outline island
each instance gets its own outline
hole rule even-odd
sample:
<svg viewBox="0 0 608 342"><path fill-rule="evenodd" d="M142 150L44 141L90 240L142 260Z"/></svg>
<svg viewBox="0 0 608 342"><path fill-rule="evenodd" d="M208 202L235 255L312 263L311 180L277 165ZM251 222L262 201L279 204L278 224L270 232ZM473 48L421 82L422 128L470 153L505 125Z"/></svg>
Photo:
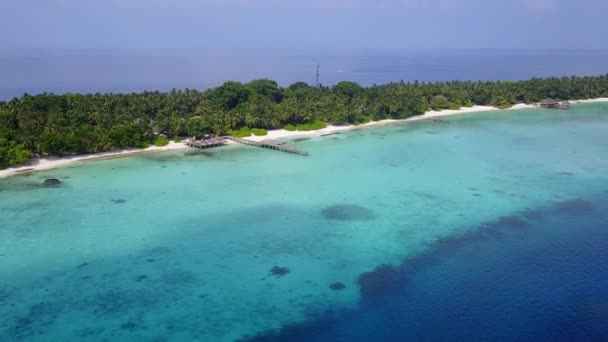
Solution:
<svg viewBox="0 0 608 342"><path fill-rule="evenodd" d="M41 158L55 156L72 158L86 154L96 154L118 150L124 154L143 149L159 149L180 148L186 146L180 143L183 138L194 139L212 136L250 137L255 141L262 141L260 137L279 138L286 136L285 132L320 132L326 134L359 125L365 125L439 115L456 111L465 112L530 105L540 103L546 108L570 106L568 100L594 99L608 97L608 75L595 76L534 79L523 81L469 82L460 81L427 83L419 82L400 82L363 87L354 82L344 81L332 86L312 86L300 81L283 88L273 80L261 79L245 83L229 81L218 87L202 91L189 89L166 92L153 91L125 94L112 93L102 94L51 94L25 95L0 104L0 169L27 163L34 157Z"/></svg>

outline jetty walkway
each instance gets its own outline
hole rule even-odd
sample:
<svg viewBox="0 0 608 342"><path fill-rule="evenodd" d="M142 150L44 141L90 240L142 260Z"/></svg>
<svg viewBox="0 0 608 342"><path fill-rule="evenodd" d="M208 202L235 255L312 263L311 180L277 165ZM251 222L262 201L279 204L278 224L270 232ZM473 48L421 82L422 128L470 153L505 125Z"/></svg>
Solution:
<svg viewBox="0 0 608 342"><path fill-rule="evenodd" d="M225 145L230 141L242 144L261 148L270 149L283 152L305 156L309 156L309 153L298 149L291 145L281 141L269 139L261 141L255 141L229 136L224 136L201 140L197 140L189 139L184 141L184 144L190 147L202 149L217 147Z"/></svg>

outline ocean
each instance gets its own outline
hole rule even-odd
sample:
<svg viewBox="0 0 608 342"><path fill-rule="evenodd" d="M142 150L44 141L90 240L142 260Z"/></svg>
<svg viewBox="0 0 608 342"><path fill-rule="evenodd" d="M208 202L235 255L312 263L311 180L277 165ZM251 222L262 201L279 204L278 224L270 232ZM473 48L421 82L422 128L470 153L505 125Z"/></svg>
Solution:
<svg viewBox="0 0 608 342"><path fill-rule="evenodd" d="M0 341L371 341L440 340L603 341L608 333L608 103L577 104L569 111L533 109L465 114L442 118L443 122L421 121L375 127L292 142L311 156L305 157L244 146L230 146L204 151L186 149L93 162L0 180ZM45 178L60 178L60 186L42 187Z"/></svg>
<svg viewBox="0 0 608 342"><path fill-rule="evenodd" d="M320 49L232 49L150 50L72 49L64 48L0 49L0 100L7 100L25 93L34 94L45 92L63 93L68 92L90 93L103 92L134 92L191 88L201 90L217 86L228 80L246 82L254 79L270 78L285 86L298 81L316 84L316 65L319 64L320 84L331 85L344 80L355 81L365 86L402 81L438 81L469 80L473 81L520 80L534 77L600 75L608 73L608 50L576 50L454 49L378 50L360 49L356 50Z"/></svg>

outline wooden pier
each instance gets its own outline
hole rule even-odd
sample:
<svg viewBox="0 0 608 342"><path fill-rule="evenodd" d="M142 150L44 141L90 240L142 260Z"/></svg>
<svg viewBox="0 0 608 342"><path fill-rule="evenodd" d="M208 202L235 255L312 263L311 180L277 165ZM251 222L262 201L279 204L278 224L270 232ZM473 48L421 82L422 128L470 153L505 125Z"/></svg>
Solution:
<svg viewBox="0 0 608 342"><path fill-rule="evenodd" d="M288 153L296 154L304 156L309 156L308 152L302 151L284 142L279 141L270 139L264 140L259 142L255 141L227 136L226 139L239 143L252 146L280 151Z"/></svg>
<svg viewBox="0 0 608 342"><path fill-rule="evenodd" d="M270 139L264 140L259 142L245 139L228 136L224 136L222 137L218 137L202 140L198 140L188 139L184 141L184 144L190 147L204 149L222 146L227 144L227 141L231 141L242 144L262 148L270 149L283 152L305 156L309 156L308 152L302 151L284 142Z"/></svg>

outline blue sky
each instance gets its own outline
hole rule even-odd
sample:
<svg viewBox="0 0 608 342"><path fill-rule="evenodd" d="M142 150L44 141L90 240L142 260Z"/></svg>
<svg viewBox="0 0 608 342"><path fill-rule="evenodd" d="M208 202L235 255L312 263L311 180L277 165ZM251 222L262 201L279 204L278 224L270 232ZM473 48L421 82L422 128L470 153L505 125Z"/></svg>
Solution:
<svg viewBox="0 0 608 342"><path fill-rule="evenodd" d="M1 0L0 5L0 45L5 47L22 46L142 48L189 48L193 47L310 48L476 48L480 47L503 48L608 48L608 24L605 18L608 8L608 0L103 0Z"/></svg>

